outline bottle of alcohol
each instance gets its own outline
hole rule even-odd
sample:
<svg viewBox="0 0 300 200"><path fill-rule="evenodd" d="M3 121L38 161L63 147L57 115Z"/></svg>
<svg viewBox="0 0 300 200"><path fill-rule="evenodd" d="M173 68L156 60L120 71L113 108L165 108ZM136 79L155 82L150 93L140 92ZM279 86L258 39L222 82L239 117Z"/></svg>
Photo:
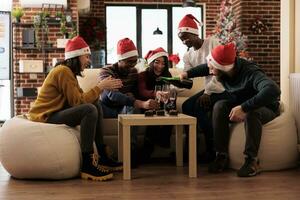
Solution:
<svg viewBox="0 0 300 200"><path fill-rule="evenodd" d="M181 80L180 79L179 77L159 77L155 80L158 82L163 82L174 85L175 86L180 88L184 88L191 89L193 85L193 80L189 79L185 79Z"/></svg>

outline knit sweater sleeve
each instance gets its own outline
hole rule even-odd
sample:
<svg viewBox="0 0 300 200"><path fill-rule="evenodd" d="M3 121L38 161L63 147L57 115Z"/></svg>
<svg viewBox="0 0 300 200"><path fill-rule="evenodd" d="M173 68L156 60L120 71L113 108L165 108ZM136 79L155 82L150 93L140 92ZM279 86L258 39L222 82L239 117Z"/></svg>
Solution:
<svg viewBox="0 0 300 200"><path fill-rule="evenodd" d="M260 107L269 105L277 101L281 92L278 86L274 81L267 77L264 73L260 71L257 71L253 73L251 77L252 81L252 86L258 93L248 100L241 104L243 111L248 112L255 109Z"/></svg>
<svg viewBox="0 0 300 200"><path fill-rule="evenodd" d="M191 68L191 69L187 71L188 78L192 78L196 77L207 76L209 75L209 69L207 65L208 64L202 64L197 66L193 68Z"/></svg>
<svg viewBox="0 0 300 200"><path fill-rule="evenodd" d="M84 93L79 86L78 82L73 73L70 69L64 66L57 70L57 75L53 77L56 78L57 85L58 89L61 93L65 95L66 98L69 105L72 106L79 105L85 103L92 103L98 99L100 94L101 90L98 86L96 86L87 92Z"/></svg>

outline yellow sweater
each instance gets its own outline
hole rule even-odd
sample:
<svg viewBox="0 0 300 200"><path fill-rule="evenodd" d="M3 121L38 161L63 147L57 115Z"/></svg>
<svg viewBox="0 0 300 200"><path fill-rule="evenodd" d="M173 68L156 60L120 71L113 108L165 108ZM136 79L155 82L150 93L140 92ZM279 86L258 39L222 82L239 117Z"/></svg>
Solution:
<svg viewBox="0 0 300 200"><path fill-rule="evenodd" d="M29 119L33 121L41 122L45 122L50 114L57 111L61 110L65 105L74 106L86 103L92 103L96 101L99 97L101 90L97 85L89 91L84 93L80 87L76 78L71 69L64 65L60 65L51 70L47 76L42 86L37 98L29 112Z"/></svg>

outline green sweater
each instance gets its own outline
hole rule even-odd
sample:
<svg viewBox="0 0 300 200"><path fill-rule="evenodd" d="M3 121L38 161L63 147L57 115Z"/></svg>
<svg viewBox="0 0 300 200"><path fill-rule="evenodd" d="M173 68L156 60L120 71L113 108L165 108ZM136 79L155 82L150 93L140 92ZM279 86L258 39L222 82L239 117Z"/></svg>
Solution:
<svg viewBox="0 0 300 200"><path fill-rule="evenodd" d="M45 122L49 116L54 112L60 111L66 106L74 106L86 103L92 103L96 101L99 97L101 90L97 85L89 91L85 93L81 89L75 76L69 67L63 65L59 65L50 71L45 80L40 90L37 98L29 112L29 119L33 121L41 122Z"/></svg>

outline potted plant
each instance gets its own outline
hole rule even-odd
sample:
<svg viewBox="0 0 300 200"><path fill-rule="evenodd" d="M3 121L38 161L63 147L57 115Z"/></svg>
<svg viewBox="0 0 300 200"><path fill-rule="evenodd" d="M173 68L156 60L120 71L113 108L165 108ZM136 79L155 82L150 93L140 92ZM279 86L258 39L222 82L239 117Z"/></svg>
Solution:
<svg viewBox="0 0 300 200"><path fill-rule="evenodd" d="M17 23L20 23L21 18L24 14L24 12L22 8L21 7L17 7L12 10L12 15L15 19Z"/></svg>
<svg viewBox="0 0 300 200"><path fill-rule="evenodd" d="M47 12L42 12L35 16L34 17L34 24L33 22L35 32L35 36L36 46L40 49L42 46L41 41L44 42L44 44L48 44L48 42L45 43L45 40L47 39L49 31L47 17L49 17L49 13ZM40 40L40 35L43 38L41 39ZM42 33L40 33L41 31L42 29Z"/></svg>
<svg viewBox="0 0 300 200"><path fill-rule="evenodd" d="M71 21L73 20L68 20L68 16L62 13L61 17L60 26L60 33L62 34L63 38L58 38L57 41L57 48L65 48L65 46L68 40L76 36L77 34L77 28L76 24ZM67 29L67 24L70 24L71 26L71 28ZM70 33L69 31L71 29Z"/></svg>

